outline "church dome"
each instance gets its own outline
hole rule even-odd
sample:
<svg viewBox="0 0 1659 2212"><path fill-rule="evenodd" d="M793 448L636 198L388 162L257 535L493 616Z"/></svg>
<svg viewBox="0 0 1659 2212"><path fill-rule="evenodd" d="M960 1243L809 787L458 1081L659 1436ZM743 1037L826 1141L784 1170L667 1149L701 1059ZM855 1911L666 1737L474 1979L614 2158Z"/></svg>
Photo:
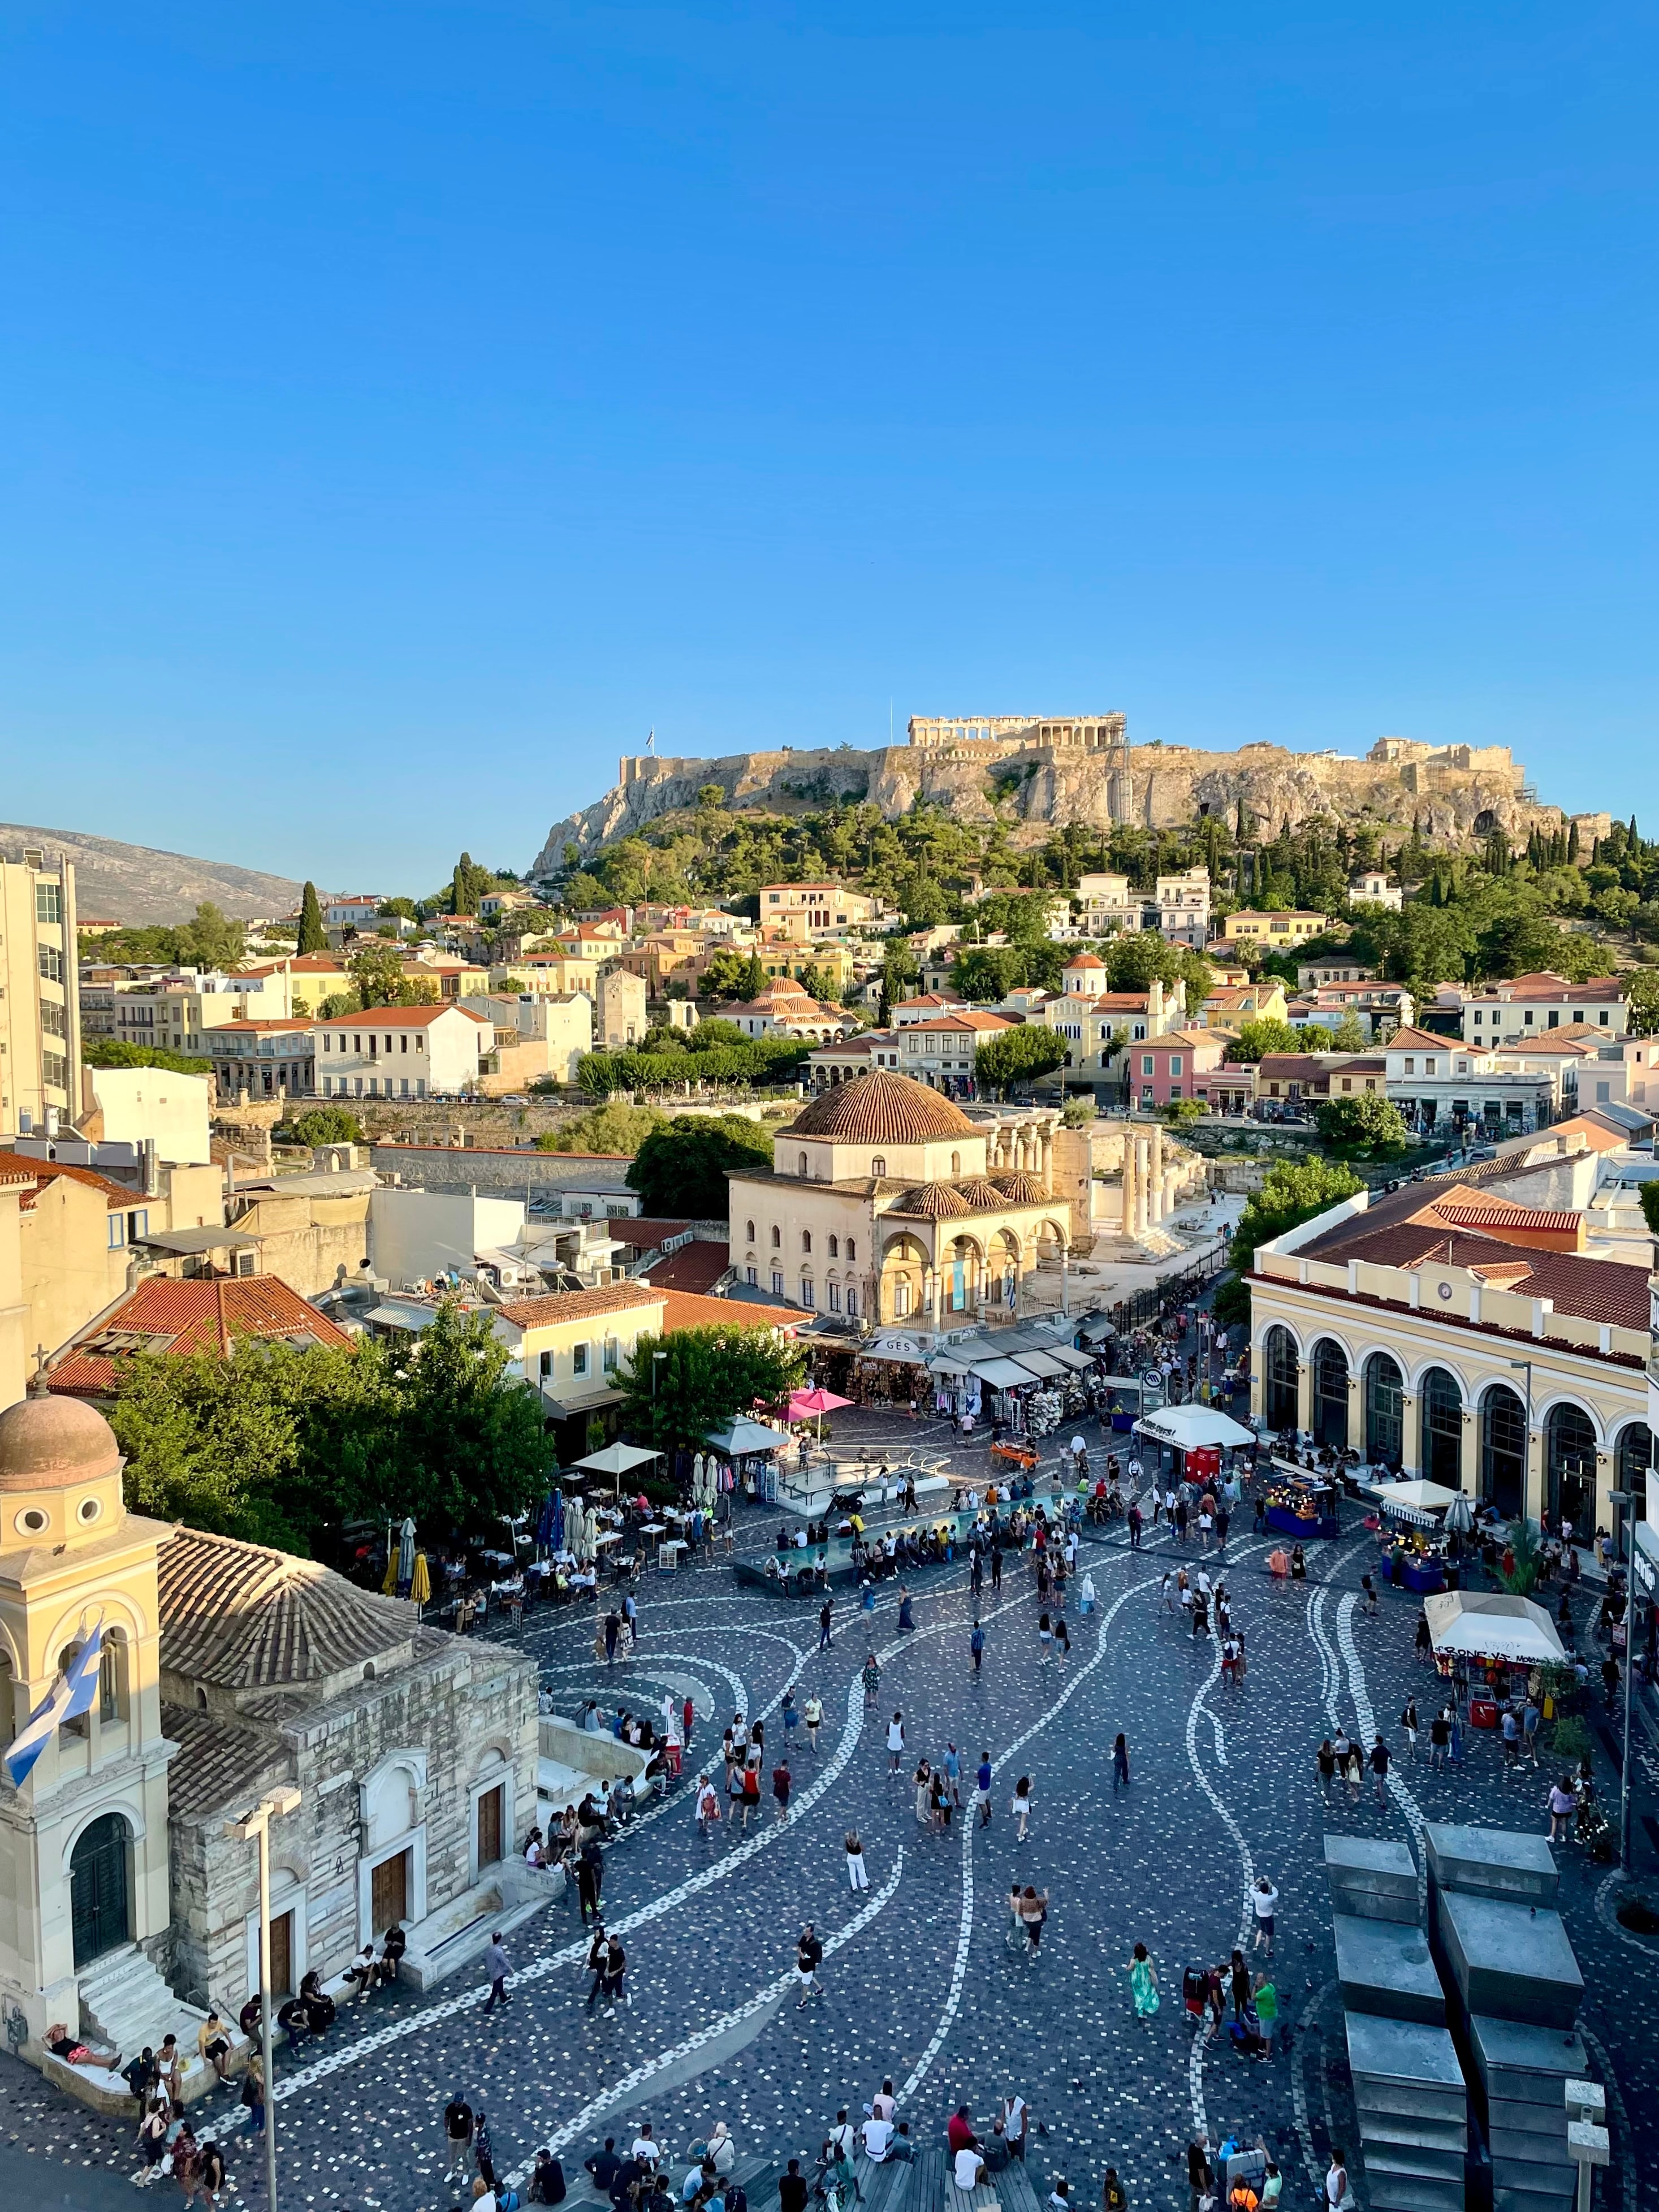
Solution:
<svg viewBox="0 0 1659 2212"><path fill-rule="evenodd" d="M1003 1211L1008 1203L1006 1194L985 1176L965 1178L955 1187L971 1211Z"/></svg>
<svg viewBox="0 0 1659 2212"><path fill-rule="evenodd" d="M965 1199L947 1182L935 1181L922 1185L907 1194L902 1203L893 1210L901 1214L931 1218L954 1218L968 1214L970 1209Z"/></svg>
<svg viewBox="0 0 1659 2212"><path fill-rule="evenodd" d="M887 1070L875 1069L826 1091L808 1104L785 1133L857 1145L916 1144L945 1138L981 1135L984 1133L956 1104L925 1084Z"/></svg>
<svg viewBox="0 0 1659 2212"><path fill-rule="evenodd" d="M1050 1195L1039 1178L1026 1173L1016 1171L1000 1175L992 1179L1005 1196L1005 1201L1018 1206L1033 1205L1046 1202Z"/></svg>
<svg viewBox="0 0 1659 2212"><path fill-rule="evenodd" d="M0 1491L11 1492L66 1488L116 1474L121 1466L121 1451L109 1423L92 1406L64 1395L30 1396L0 1413Z"/></svg>

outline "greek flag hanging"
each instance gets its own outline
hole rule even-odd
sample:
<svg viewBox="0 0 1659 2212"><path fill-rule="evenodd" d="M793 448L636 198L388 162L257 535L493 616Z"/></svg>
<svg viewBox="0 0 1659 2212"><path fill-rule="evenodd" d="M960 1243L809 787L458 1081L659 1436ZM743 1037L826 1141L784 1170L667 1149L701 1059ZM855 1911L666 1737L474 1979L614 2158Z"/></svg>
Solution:
<svg viewBox="0 0 1659 2212"><path fill-rule="evenodd" d="M100 1659L102 1625L94 1627L54 1681L49 1692L4 1753L4 1770L14 1786L20 1787L58 1728L88 1711L97 1693Z"/></svg>

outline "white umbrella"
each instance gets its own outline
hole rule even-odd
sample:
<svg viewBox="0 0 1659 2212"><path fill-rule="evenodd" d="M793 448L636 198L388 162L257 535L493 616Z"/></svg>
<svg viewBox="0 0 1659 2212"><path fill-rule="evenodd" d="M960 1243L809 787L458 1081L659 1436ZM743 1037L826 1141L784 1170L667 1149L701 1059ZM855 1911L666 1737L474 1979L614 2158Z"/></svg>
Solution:
<svg viewBox="0 0 1659 2212"><path fill-rule="evenodd" d="M1474 1528L1474 1516L1471 1503L1466 1493L1459 1492L1446 1510L1444 1525L1448 1531L1466 1534Z"/></svg>
<svg viewBox="0 0 1659 2212"><path fill-rule="evenodd" d="M406 1588L412 1583L414 1571L416 1524L412 1517L406 1517L401 1526L398 1551L398 1579L400 1587Z"/></svg>

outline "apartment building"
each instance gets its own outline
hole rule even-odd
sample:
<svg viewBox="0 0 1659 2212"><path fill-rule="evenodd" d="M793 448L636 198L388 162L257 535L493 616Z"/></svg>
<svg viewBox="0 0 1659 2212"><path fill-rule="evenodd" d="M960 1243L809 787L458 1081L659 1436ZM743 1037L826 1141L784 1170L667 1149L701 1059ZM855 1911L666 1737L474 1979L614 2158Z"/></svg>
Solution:
<svg viewBox="0 0 1659 2212"><path fill-rule="evenodd" d="M1143 926L1145 902L1139 894L1131 890L1128 876L1112 872L1091 872L1080 876L1072 901L1079 916L1075 933L1094 940L1121 933L1139 931Z"/></svg>
<svg viewBox="0 0 1659 2212"><path fill-rule="evenodd" d="M807 933L861 926L878 917L883 911L882 901L830 879L812 882L763 885L759 892L759 917L763 927L775 921L792 933L802 925L795 918L802 917Z"/></svg>
<svg viewBox="0 0 1659 2212"><path fill-rule="evenodd" d="M1348 894L1350 905L1372 905L1393 911L1401 911L1403 904L1403 891L1401 886L1389 884L1386 872L1382 871L1364 872L1350 881Z"/></svg>
<svg viewBox="0 0 1659 2212"><path fill-rule="evenodd" d="M1200 866L1177 874L1158 876L1154 887L1158 929L1167 940L1200 951L1209 938L1212 894L1208 868Z"/></svg>
<svg viewBox="0 0 1659 2212"><path fill-rule="evenodd" d="M309 1095L314 1088L314 1050L311 1022L301 1017L282 1019L232 1021L207 1033L216 1099L222 1103L233 1103L245 1093L249 1099Z"/></svg>
<svg viewBox="0 0 1659 2212"><path fill-rule="evenodd" d="M1583 1024L1597 1029L1610 1039L1622 1039L1628 1028L1628 1007L1620 977L1611 975L1574 984L1553 971L1540 971L1465 990L1462 1003L1462 1034L1466 1043L1491 1046L1523 1034Z"/></svg>
<svg viewBox="0 0 1659 2212"><path fill-rule="evenodd" d="M1222 926L1223 940L1231 948L1254 944L1265 951L1291 950L1322 933L1328 924L1326 915L1308 910L1267 911L1241 909L1225 917Z"/></svg>
<svg viewBox="0 0 1659 2212"><path fill-rule="evenodd" d="M53 1117L70 1118L77 1109L81 1032L74 866L61 857L49 861L42 849L25 848L19 859L0 858L0 1136L46 1127Z"/></svg>
<svg viewBox="0 0 1659 2212"><path fill-rule="evenodd" d="M318 1091L323 1097L449 1097L476 1092L483 1060L494 1048L495 1031L490 1022L460 1005L373 1008L313 1025L313 1036Z"/></svg>
<svg viewBox="0 0 1659 2212"><path fill-rule="evenodd" d="M294 1013L291 976L283 966L275 966L253 974L180 970L138 987L116 991L113 1007L114 1035L119 1042L172 1051L192 1057L210 1057L208 1040L214 1030L233 1022L290 1019Z"/></svg>

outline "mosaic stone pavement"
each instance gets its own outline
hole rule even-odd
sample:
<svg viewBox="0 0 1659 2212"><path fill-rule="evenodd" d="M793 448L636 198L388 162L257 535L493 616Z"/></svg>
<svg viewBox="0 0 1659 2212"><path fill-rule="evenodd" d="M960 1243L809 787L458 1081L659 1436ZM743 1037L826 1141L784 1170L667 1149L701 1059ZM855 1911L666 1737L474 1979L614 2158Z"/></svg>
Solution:
<svg viewBox="0 0 1659 2212"><path fill-rule="evenodd" d="M516 1933L512 2004L487 2020L475 1977L426 1997L385 1994L346 2014L318 2060L279 2069L278 2127L289 2204L428 2209L458 2201L444 2178L439 2114L456 2089L488 2110L500 2169L514 2172L551 2142L568 2166L645 2113L676 2151L723 2116L745 2152L815 2154L839 2103L857 2106L890 2074L915 2132L933 2131L961 2100L983 2118L1005 2089L1020 2088L1037 2116L1029 2166L1042 2195L1063 2174L1080 2205L1097 2201L1105 2162L1115 2163L1136 2207L1185 2206L1183 2150L1194 2126L1267 2133L1287 2176L1285 2203L1314 2203L1330 2141L1352 2141L1320 1843L1324 1829L1407 1838L1424 1818L1462 1818L1543 1828L1544 1772L1506 1779L1496 1743L1478 1741L1458 1774L1402 1762L1388 1802L1322 1803L1313 1750L1339 1717L1405 1747L1393 1717L1426 1678L1413 1657L1413 1601L1387 1592L1379 1620L1360 1615L1357 1590L1370 1540L1317 1547L1309 1584L1274 1584L1249 1538L1229 1547L1229 1581L1251 1654L1244 1686L1224 1688L1213 1644L1192 1639L1158 1601L1168 1545L1130 1552L1121 1534L1085 1542L1100 1606L1089 1620L1071 1603L1071 1662L1040 1662L1034 1586L1023 1563L980 1600L988 1645L976 1680L967 1647L973 1605L962 1565L913 1577L916 1633L900 1638L890 1594L869 1615L839 1600L832 1650L818 1654L815 1607L737 1590L722 1565L645 1585L638 1656L611 1674L591 1656L592 1615L531 1615L520 1636L563 1694L645 1704L693 1681L699 1717L684 1784L606 1855L604 1909L628 1946L631 2004L613 2020L589 2012L574 1894ZM1561 1850L1567 1920L1590 1988L1584 2017L1610 2097L1615 2160L1597 2202L1635 2212L1659 2174L1657 1945L1617 1927L1607 1875L1571 1847ZM1255 2066L1194 2039L1178 1996L1182 1965L1222 1960L1240 1935L1254 1872L1279 1887L1277 1979L1295 2047ZM827 1718L816 1760L799 1729L790 1818L697 1834L690 1782L735 1705L767 1716L769 1761L781 1735L776 1704L791 1682L823 1696ZM13 2061L0 2060L4 2140L45 2160L131 2172L131 2132L70 2106ZM998 1761L992 1826L933 1835L917 1825L908 1772L951 1740L969 1774L982 1747ZM1036 1960L1008 1943L1006 1890L1014 1874L1050 1892L1050 1917ZM823 1998L799 2007L792 1974L794 1938L809 1917L826 1943ZM1126 1969L1134 1942L1148 1943L1164 1990L1156 2019L1133 2017ZM858 1425L892 1443L944 1448L942 1425L865 1414ZM1019 1774L1032 1776L1036 1811L1028 1843L1017 1845L1007 1802ZM244 2198L263 2200L253 2146L235 2134L229 2160ZM842 1838L850 1826L863 1838L872 1889L849 1895ZM906 1722L905 1772L890 1779L884 1727L896 1707ZM1121 1726L1130 1742L1132 1786L1113 1796L1109 1746ZM883 1668L878 1709L866 1714L857 1673L872 1648ZM981 1473L983 1443L961 1455Z"/></svg>

